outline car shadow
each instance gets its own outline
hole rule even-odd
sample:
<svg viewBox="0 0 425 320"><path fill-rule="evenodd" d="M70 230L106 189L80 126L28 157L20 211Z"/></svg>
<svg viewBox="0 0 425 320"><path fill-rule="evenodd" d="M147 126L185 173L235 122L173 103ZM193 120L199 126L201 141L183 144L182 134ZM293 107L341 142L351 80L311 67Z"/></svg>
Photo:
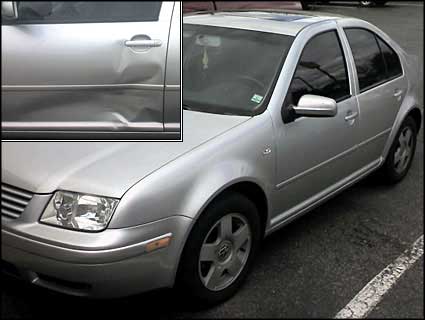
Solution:
<svg viewBox="0 0 425 320"><path fill-rule="evenodd" d="M145 293L120 298L102 299L97 299L71 296L36 286L2 273L2 318L44 318L57 317L57 315L62 314L68 318L81 316L99 318L104 317L108 318L113 317L121 318L125 315L135 315L139 314L147 319L154 318L164 318L175 317L176 314L184 312L194 312L206 310L205 306L195 305L186 299L184 292L177 292L177 290L169 288L160 289ZM19 314L14 313L9 313L13 310L17 310Z"/></svg>

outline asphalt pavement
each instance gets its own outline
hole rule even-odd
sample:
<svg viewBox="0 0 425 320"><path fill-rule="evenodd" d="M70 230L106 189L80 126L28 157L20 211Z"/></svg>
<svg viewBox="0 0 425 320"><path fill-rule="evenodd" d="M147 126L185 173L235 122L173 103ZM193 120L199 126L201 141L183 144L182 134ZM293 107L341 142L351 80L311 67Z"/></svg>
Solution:
<svg viewBox="0 0 425 320"><path fill-rule="evenodd" d="M2 318L70 318L120 318L130 315L141 319L160 318L238 318L242 317L259 318L331 318L349 302L363 287L423 234L423 129L419 136L417 150L410 172L402 182L394 186L386 186L373 179L367 179L350 188L313 211L273 234L265 240L252 271L242 289L230 300L218 306L208 309L199 309L181 296L177 297L172 290L163 290L122 299L106 300L89 300L62 295L2 276ZM362 18L375 24L396 40L408 53L418 55L421 66L420 94L423 105L423 2L390 2L385 8L360 8L352 4L328 5L315 5L312 10L336 13ZM401 276L401 278L368 316L374 318L424 318L423 257Z"/></svg>

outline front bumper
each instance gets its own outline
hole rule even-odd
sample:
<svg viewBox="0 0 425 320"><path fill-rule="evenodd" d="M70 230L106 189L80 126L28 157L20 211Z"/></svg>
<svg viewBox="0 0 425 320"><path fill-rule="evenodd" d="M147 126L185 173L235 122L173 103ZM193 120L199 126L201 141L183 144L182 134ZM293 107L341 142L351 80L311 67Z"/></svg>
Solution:
<svg viewBox="0 0 425 320"><path fill-rule="evenodd" d="M124 296L160 288L173 286L179 258L191 224L193 220L184 216L173 216L168 218L138 226L120 229L110 229L97 233L91 233L62 229L34 222L2 219L2 260L6 262L6 271L37 285L68 294L101 298ZM151 252L146 252L146 245L149 241L171 234L171 240L168 246Z"/></svg>

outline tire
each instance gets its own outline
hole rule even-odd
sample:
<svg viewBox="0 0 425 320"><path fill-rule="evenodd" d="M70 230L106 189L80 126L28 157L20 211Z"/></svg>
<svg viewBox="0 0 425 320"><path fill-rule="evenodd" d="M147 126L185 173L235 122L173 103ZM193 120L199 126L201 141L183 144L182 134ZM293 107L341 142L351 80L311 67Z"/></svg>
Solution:
<svg viewBox="0 0 425 320"><path fill-rule="evenodd" d="M195 301L198 306L204 307L214 305L228 299L236 293L243 283L251 267L259 245L262 235L261 223L256 206L243 195L235 192L219 197L210 204L201 215L191 231L182 254L176 280L176 288L187 301ZM231 237L240 233L244 225L248 226L250 235L241 247L240 251L236 252L237 241ZM213 262L209 261L201 261L201 250L205 246L214 246ZM222 238L221 229L229 220L229 216L233 230ZM222 250L227 245L231 246L229 251ZM205 259L209 259L210 255L205 254ZM238 264L233 261L244 261ZM228 270L226 266L231 266ZM209 279L207 275L212 275Z"/></svg>
<svg viewBox="0 0 425 320"><path fill-rule="evenodd" d="M406 175L410 168L413 160L416 147L417 133L417 126L415 120L409 115L403 122L391 146L383 166L379 169L378 174L386 183L393 184L400 182ZM403 162L400 161L404 160L396 161L396 156L398 153L397 159L399 159L399 156L404 154L402 150L407 150L401 147L400 137L402 136L401 140L405 140L406 134L409 130L411 133L411 140L407 141L407 145L409 146L410 150L408 159L404 158L406 160Z"/></svg>

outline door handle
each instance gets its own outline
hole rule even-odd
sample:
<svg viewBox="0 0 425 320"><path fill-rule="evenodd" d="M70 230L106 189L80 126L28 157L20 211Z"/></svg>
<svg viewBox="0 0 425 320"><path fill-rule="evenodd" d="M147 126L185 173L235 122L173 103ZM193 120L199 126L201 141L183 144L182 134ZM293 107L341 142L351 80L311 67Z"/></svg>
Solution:
<svg viewBox="0 0 425 320"><path fill-rule="evenodd" d="M393 96L396 97L398 97L402 95L403 91L404 90L399 89L395 89L394 92Z"/></svg>
<svg viewBox="0 0 425 320"><path fill-rule="evenodd" d="M159 47L162 45L162 41L157 39L151 40L152 39L148 39L146 40L126 40L125 42L125 46L133 48L134 47L141 47L148 48L155 47Z"/></svg>
<svg viewBox="0 0 425 320"><path fill-rule="evenodd" d="M344 119L346 120L344 121L348 121L353 120L359 116L357 115L359 115L357 111L353 112L351 112L347 113L347 114Z"/></svg>

